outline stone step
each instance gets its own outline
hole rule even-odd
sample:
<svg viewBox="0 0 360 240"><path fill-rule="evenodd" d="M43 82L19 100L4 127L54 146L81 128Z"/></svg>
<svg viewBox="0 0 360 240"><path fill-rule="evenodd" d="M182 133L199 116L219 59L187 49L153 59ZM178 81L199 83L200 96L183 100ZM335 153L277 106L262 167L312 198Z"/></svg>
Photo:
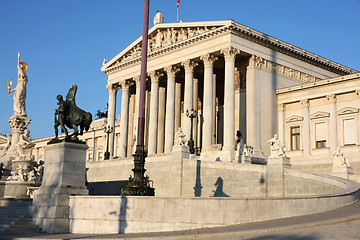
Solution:
<svg viewBox="0 0 360 240"><path fill-rule="evenodd" d="M41 229L30 219L28 220L21 220L12 225L7 228L3 228L3 231L0 230L0 233L3 234L29 234L40 233L41 231ZM1 230L1 226L0 228Z"/></svg>

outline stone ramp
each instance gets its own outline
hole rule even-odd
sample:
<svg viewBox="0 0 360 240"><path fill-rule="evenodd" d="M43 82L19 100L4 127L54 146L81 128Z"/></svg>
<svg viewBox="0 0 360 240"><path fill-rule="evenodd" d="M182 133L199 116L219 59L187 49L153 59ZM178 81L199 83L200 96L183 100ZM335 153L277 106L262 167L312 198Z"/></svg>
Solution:
<svg viewBox="0 0 360 240"><path fill-rule="evenodd" d="M0 201L0 235L7 234L25 234L36 233L40 232L39 228L32 222L32 218L29 212L29 209L32 204L32 199L6 199L2 198Z"/></svg>

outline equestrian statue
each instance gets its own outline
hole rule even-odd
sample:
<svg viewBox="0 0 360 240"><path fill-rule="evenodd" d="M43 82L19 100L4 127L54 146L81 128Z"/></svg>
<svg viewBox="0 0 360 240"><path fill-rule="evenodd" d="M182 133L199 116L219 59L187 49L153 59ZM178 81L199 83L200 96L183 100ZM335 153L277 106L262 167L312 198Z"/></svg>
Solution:
<svg viewBox="0 0 360 240"><path fill-rule="evenodd" d="M55 138L48 143L61 142L58 138L58 127L61 126L61 132L65 134L65 141L70 141L79 142L78 135L82 135L84 130L87 131L89 130L92 119L92 114L83 110L76 106L75 99L76 94L77 90L77 85L72 85L68 92L66 96L66 100L64 102L62 94L57 96L58 104L57 102L58 107L55 111L54 127L55 131ZM65 128L73 129L73 133L69 135L68 130ZM80 133L78 128L80 125Z"/></svg>

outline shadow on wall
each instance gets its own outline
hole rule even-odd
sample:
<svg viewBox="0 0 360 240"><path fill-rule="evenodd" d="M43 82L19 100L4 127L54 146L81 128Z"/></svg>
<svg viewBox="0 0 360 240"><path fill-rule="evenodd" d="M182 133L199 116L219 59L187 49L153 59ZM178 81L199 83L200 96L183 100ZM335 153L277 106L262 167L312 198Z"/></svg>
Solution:
<svg viewBox="0 0 360 240"><path fill-rule="evenodd" d="M225 194L223 191L223 179L220 177L219 176L215 184L216 188L215 192L214 190L214 195L211 197L229 197L229 195Z"/></svg>
<svg viewBox="0 0 360 240"><path fill-rule="evenodd" d="M127 204L127 197L125 196L121 196L121 204L120 208L119 223L119 233L125 233L125 230L127 226L126 217L127 209L129 209L128 205Z"/></svg>
<svg viewBox="0 0 360 240"><path fill-rule="evenodd" d="M194 188L194 193L195 197L201 197L201 192L202 188L201 183L201 160L197 160L196 169L196 180Z"/></svg>

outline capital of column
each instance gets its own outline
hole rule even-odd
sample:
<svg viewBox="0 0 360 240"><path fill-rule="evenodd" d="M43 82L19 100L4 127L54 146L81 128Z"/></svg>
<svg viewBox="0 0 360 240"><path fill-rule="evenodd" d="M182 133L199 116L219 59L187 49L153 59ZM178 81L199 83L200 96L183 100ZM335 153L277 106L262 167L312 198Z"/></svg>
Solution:
<svg viewBox="0 0 360 240"><path fill-rule="evenodd" d="M176 72L177 74L180 70L178 67L174 66L171 65L171 66L164 67L164 69L166 72L169 78L170 77L174 77L176 76Z"/></svg>
<svg viewBox="0 0 360 240"><path fill-rule="evenodd" d="M126 90L128 90L130 86L130 82L127 80L122 83L121 84L121 89Z"/></svg>
<svg viewBox="0 0 360 240"><path fill-rule="evenodd" d="M187 60L182 62L181 64L184 66L185 72L192 72L194 69L194 67L199 66L197 65L199 64L194 61L189 59Z"/></svg>
<svg viewBox="0 0 360 240"><path fill-rule="evenodd" d="M140 84L140 76L136 76L134 77L133 78L134 83L135 82L137 86Z"/></svg>
<svg viewBox="0 0 360 240"><path fill-rule="evenodd" d="M157 71L153 71L149 73L150 79L151 77L151 82L158 82L160 77L163 76L163 73L161 73Z"/></svg>
<svg viewBox="0 0 360 240"><path fill-rule="evenodd" d="M282 103L283 104L278 104L278 111L285 111L286 109L286 105Z"/></svg>
<svg viewBox="0 0 360 240"><path fill-rule="evenodd" d="M331 95L326 96L327 100L331 102L331 103L335 103L337 100L337 98L335 94L331 94Z"/></svg>
<svg viewBox="0 0 360 240"><path fill-rule="evenodd" d="M304 107L309 107L310 105L309 99L302 99L304 100L300 100L300 102L303 106Z"/></svg>
<svg viewBox="0 0 360 240"><path fill-rule="evenodd" d="M230 60L234 60L236 55L240 53L240 50L236 49L235 48L230 46L231 47L226 48L221 50L220 53L224 55L225 61Z"/></svg>
<svg viewBox="0 0 360 240"><path fill-rule="evenodd" d="M213 66L214 62L219 59L217 58L219 57L217 57L212 54L208 54L210 53L200 56L200 60L202 60L204 64L204 66Z"/></svg>
<svg viewBox="0 0 360 240"><path fill-rule="evenodd" d="M110 84L106 85L107 90L108 88L109 94L113 94L112 95L117 93L118 88L119 90L119 85L115 84Z"/></svg>

